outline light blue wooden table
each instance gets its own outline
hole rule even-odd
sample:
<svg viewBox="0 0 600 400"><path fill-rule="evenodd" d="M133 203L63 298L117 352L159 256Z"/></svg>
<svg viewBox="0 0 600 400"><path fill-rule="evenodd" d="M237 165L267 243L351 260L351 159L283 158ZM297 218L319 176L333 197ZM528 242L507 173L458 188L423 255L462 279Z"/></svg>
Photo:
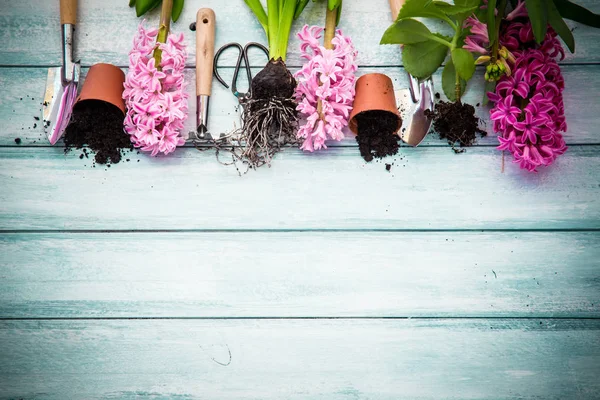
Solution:
<svg viewBox="0 0 600 400"><path fill-rule="evenodd" d="M531 175L508 163L504 174L493 134L463 154L456 155L433 135L419 149L402 148L395 167L387 174L382 163L364 164L351 137L319 154L306 154L291 148L277 156L273 165L239 178L235 170L218 164L213 154L184 147L168 158L151 158L141 154L108 169L94 168L76 152L64 156L62 147L49 147L34 116L39 116L47 68L60 64L58 1L0 0L0 343L0 398L5 399L491 399L600 399L600 32L574 24L578 50L563 62L569 151L552 167ZM76 45L85 72L95 62L111 62L126 68L128 52L138 21L124 0L81 0ZM359 51L360 74L377 70L391 76L398 88L406 84L399 49L377 45L390 19L386 0L347 0L341 26L352 36ZM217 14L217 46L232 41L264 41L262 30L241 1L189 0L175 30L184 31L189 45L195 43L188 27L199 7L213 7ZM215 84L211 113L212 129L229 130L238 122L233 95ZM323 10L310 6L301 22L323 24ZM480 102L482 85L475 82L466 98L472 105ZM297 40L290 45L289 66L301 65ZM594 11L600 12L598 0L577 0ZM188 71L191 92L194 78L192 53ZM158 13L151 14L150 23L157 24ZM233 65L233 54L223 64Z"/></svg>

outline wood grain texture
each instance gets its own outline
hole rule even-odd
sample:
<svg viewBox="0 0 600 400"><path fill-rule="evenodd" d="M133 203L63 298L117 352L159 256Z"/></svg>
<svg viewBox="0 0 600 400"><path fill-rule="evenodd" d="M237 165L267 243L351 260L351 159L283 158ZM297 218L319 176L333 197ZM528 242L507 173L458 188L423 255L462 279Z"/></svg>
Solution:
<svg viewBox="0 0 600 400"><path fill-rule="evenodd" d="M214 11L208 8L203 8L197 11L196 24L196 35L195 39L196 57L195 69L196 87L196 96L203 95L210 96L212 87L215 44L216 17ZM191 105L195 104L195 96L190 96ZM189 110L196 110L193 106Z"/></svg>
<svg viewBox="0 0 600 400"><path fill-rule="evenodd" d="M75 25L77 22L77 6L78 0L60 0L60 16L61 24L71 24Z"/></svg>
<svg viewBox="0 0 600 400"><path fill-rule="evenodd" d="M372 232L225 233L31 234L0 234L0 318L24 318L251 317L600 317L600 232L560 232L532 233L514 232L376 233Z"/></svg>
<svg viewBox="0 0 600 400"><path fill-rule="evenodd" d="M318 154L304 154L298 149L288 149L276 157L272 168L265 167L239 178L235 167L222 165L215 160L214 152L199 152L195 149L181 149L168 157L152 158L142 154L129 156L132 162L122 162L109 168L91 165L91 160L79 159L80 151L64 155L61 148L0 148L0 204L0 230L56 229L60 230L151 229L489 229L600 229L600 162L598 146L574 146L551 167L534 175L508 163L505 174L501 173L501 154L493 148L474 148L463 154L456 155L448 148L411 148L402 150L389 173L382 162L364 163L355 148L337 148Z"/></svg>
<svg viewBox="0 0 600 400"><path fill-rule="evenodd" d="M600 384L596 378L600 373L600 320L467 320L286 320L264 321L230 320L208 321L189 320L85 321L1 321L0 329L0 398L87 399L120 399L141 398L164 399L390 399L595 399L600 392Z"/></svg>
<svg viewBox="0 0 600 400"><path fill-rule="evenodd" d="M3 122L0 132L0 145L15 145L14 138L19 137L24 145L48 145L41 123L34 118L41 117L41 105L47 72L47 68L0 68L0 85L4 90L4 96L0 101L0 118ZM597 95L600 91L599 66L588 65L584 66L567 65L562 67L567 87L565 94L565 111L569 128L565 135L568 144L600 144L600 136L597 120ZM214 79L212 86L211 104L209 114L211 129L216 132L228 132L241 125L236 109L237 99ZM195 131L196 94L195 89L195 71L189 68L186 72L189 98L189 117L186 122L184 132ZM391 77L396 89L407 87L407 80L403 69L395 67L383 67L379 68L361 68L358 73L383 72ZM477 77L471 82L464 100L473 105L480 103L484 92L483 85L483 72L479 71ZM497 140L489 120L489 110L485 107L476 107L478 116L487 123L481 127L488 130L489 136L478 140L478 145L497 146ZM328 143L329 147L356 147L353 133L346 129L346 140ZM421 146L438 146L447 144L432 131ZM247 87L245 74L240 74L239 88L246 91ZM223 68L220 73L230 82L233 70ZM435 87L441 92L441 72L434 76ZM82 74L82 82L89 69L84 68Z"/></svg>
<svg viewBox="0 0 600 400"><path fill-rule="evenodd" d="M19 1L0 0L0 35L3 39L3 45L0 49L0 65L60 65L61 56L58 1L25 0ZM83 65L89 66L98 62L106 62L124 66L128 64L127 55L131 47L135 30L143 18L136 18L134 10L128 7L125 0L80 0L78 25L75 41L75 56L81 59ZM401 53L396 45L379 45L381 37L392 21L388 0L346 0L340 25L341 30L352 38L359 53L358 63L365 66L401 65ZM241 0L228 1L226 5L222 0L187 0L179 21L171 26L174 32L183 32L190 51L189 65L193 67L194 53L194 33L187 27L195 20L197 9L204 7L213 8L217 15L216 47L232 41L241 42L256 41L266 44L265 33L256 19ZM587 63L600 62L600 43L597 30L569 21L568 25L573 29L578 51L573 55L569 54L564 62ZM324 26L325 20L325 7L310 2L305 11L292 27L292 33L299 31L304 24ZM302 62L300 55L299 40L292 34L287 63L292 66L300 66ZM579 0L576 2L596 12L600 12L600 3L596 0ZM148 20L147 26L158 26L160 9L143 16ZM448 33L448 28L440 23L428 22L432 30ZM235 65L235 56L231 54L223 58L223 65ZM40 47L40 38L44 38L43 51ZM255 66L264 65L262 61Z"/></svg>

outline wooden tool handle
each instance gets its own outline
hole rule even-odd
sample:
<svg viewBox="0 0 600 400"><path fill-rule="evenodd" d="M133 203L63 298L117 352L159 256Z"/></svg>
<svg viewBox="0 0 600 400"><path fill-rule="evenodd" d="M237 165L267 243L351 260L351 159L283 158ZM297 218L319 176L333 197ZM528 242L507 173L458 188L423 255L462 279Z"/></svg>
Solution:
<svg viewBox="0 0 600 400"><path fill-rule="evenodd" d="M60 0L60 16L61 24L71 24L75 25L77 17L77 0Z"/></svg>
<svg viewBox="0 0 600 400"><path fill-rule="evenodd" d="M398 16L400 10L404 4L406 0L389 0L393 20L395 21Z"/></svg>
<svg viewBox="0 0 600 400"><path fill-rule="evenodd" d="M196 94L210 96L211 92L214 58L216 17L214 11L209 8L202 8L197 12L196 31Z"/></svg>

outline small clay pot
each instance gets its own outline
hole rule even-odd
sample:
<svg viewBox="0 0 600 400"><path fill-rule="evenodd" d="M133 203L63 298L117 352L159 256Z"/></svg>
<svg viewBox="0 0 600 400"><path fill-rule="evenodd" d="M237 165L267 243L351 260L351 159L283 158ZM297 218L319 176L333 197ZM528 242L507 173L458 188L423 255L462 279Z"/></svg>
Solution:
<svg viewBox="0 0 600 400"><path fill-rule="evenodd" d="M391 79L386 75L378 73L371 73L360 77L356 82L356 90L353 107L350 117L349 124L349 128L353 133L358 134L358 129L357 122L355 117L359 114L368 111L376 110L389 112L397 116L398 122L395 133L402 127L402 120L397 107L393 84Z"/></svg>
<svg viewBox="0 0 600 400"><path fill-rule="evenodd" d="M88 100L98 100L110 103L119 108L124 115L126 111L125 102L122 96L124 88L125 75L121 69L111 64L99 63L92 66L88 72L80 94L76 101L79 103Z"/></svg>

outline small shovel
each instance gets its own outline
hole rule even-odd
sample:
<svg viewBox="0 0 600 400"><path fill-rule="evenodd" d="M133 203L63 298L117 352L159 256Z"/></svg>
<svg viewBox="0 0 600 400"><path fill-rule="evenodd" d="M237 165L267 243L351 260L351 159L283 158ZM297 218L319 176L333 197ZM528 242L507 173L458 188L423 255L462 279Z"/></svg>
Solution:
<svg viewBox="0 0 600 400"><path fill-rule="evenodd" d="M43 115L44 129L49 141L53 146L63 134L70 120L72 109L76 98L80 72L80 61L74 62L73 54L74 27L76 22L77 6L77 0L60 0L60 17L62 28L62 67L49 68L48 73L43 105Z"/></svg>
<svg viewBox="0 0 600 400"><path fill-rule="evenodd" d="M427 134L431 125L431 120L425 114L426 110L433 111L434 107L434 102L433 98L434 88L432 78L428 78L421 82L418 79L407 73L409 88L395 91L396 98L402 118L402 127L400 131L401 139L406 143L412 146L417 146L423 141ZM389 0L393 18L394 22L395 21L405 0Z"/></svg>
<svg viewBox="0 0 600 400"><path fill-rule="evenodd" d="M196 83L197 105L196 111L197 121L196 125L197 129L192 138L198 141L210 141L214 139L208 129L208 120L209 102L211 94L214 58L216 17L214 11L209 8L203 8L197 11L196 30Z"/></svg>

